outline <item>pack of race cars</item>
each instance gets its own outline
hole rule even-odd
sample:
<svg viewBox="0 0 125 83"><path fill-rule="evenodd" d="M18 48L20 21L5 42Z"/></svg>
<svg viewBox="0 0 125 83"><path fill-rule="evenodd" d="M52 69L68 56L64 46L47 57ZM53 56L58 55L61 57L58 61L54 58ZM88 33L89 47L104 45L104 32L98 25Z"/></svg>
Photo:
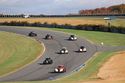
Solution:
<svg viewBox="0 0 125 83"><path fill-rule="evenodd" d="M55 73L62 73L66 72L66 67L64 65L61 65L57 66L54 70ZM42 65L46 65L53 64L53 60L49 57L48 58L44 58L46 59L41 63L39 64ZM82 53L87 52L87 51L86 47L82 46L80 46L78 50L75 52ZM66 47L62 47L62 48L59 52L59 54L68 54L69 52L67 48ZM71 36L67 39L70 41L76 41L77 39L78 38L74 35L69 35ZM47 34L44 39L47 40L53 40L53 36L49 34ZM38 35L34 32L32 31L27 35L31 37L35 37Z"/></svg>

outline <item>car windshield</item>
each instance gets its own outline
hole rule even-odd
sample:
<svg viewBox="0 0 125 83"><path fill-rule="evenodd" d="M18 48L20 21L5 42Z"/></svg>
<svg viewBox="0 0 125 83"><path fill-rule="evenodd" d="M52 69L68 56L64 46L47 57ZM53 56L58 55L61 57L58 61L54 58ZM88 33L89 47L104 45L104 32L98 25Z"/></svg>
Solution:
<svg viewBox="0 0 125 83"><path fill-rule="evenodd" d="M64 65L60 65L57 67L64 67Z"/></svg>
<svg viewBox="0 0 125 83"><path fill-rule="evenodd" d="M74 37L74 35L71 35L71 37Z"/></svg>

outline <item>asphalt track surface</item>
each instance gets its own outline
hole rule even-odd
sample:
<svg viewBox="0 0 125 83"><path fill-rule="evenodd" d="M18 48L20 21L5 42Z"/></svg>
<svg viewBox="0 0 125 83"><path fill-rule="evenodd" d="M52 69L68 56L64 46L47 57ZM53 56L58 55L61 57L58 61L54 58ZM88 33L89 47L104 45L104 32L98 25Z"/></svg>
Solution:
<svg viewBox="0 0 125 83"><path fill-rule="evenodd" d="M69 74L76 70L78 67L82 65L89 59L98 51L116 50L120 50L125 49L125 47L119 47L99 46L92 44L86 40L78 37L78 40L76 41L68 41L69 34L67 34L55 31L43 30L32 29L26 28L22 28L0 26L0 31L4 31L11 32L23 35L28 36L29 32L34 31L38 36L34 38L39 41L43 43L44 43L45 47L45 51L42 57L41 57L36 61L20 70L6 76L0 78L0 81L33 81L46 80L50 80L59 78ZM59 66L57 65L63 65L65 66L67 71L64 73L53 73L55 67ZM39 63L42 63L46 57L48 57L52 58L54 63L50 65L39 65ZM56 53L63 47L67 47L68 51L69 49L69 54L61 54L63 55ZM85 53L80 53L74 52L78 50L80 46L85 46L87 48L87 52ZM53 40L45 40L44 38L46 34L50 33L54 38Z"/></svg>

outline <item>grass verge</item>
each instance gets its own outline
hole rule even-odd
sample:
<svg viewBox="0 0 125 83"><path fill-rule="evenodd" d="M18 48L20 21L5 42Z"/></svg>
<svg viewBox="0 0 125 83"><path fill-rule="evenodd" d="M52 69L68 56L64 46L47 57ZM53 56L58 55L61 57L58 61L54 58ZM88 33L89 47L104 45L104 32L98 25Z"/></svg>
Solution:
<svg viewBox="0 0 125 83"><path fill-rule="evenodd" d="M99 53L94 56L87 62L85 67L78 72L74 73L73 75L66 77L56 80L52 81L36 81L32 82L34 81L28 82L14 82L17 83L75 83L85 80L94 80L99 79L96 76L96 72L97 74L98 70L107 59L111 57L114 53L115 52L101 52L103 53ZM65 29L59 29L55 28L57 29L54 28L50 29L46 28L42 28L42 29L49 30L60 31L69 33L74 34L75 34L82 37L90 40L94 42L94 43L101 44L99 43L103 41L104 43L104 44L108 45L119 46L125 45L125 40L124 42L125 36L124 34L118 34L110 33L102 32L86 31L77 30ZM10 82L5 82L7 83L12 83ZM41 28L36 28L39 29ZM0 82L3 83L4 83L4 82Z"/></svg>
<svg viewBox="0 0 125 83"><path fill-rule="evenodd" d="M85 80L83 81L90 80L94 80L98 79L95 75L93 78L93 74L97 73L98 70L101 66L107 59L113 55L113 52L101 52L103 53L99 53L94 56L87 62L86 61L86 66L78 72L77 72L70 76L62 78L57 80L51 81L36 81L22 82L0 82L1 83L75 83Z"/></svg>
<svg viewBox="0 0 125 83"><path fill-rule="evenodd" d="M22 27L25 28L30 28L42 30L48 30L59 31L72 34L76 34L76 35L81 37L82 38L86 39L91 42L95 44L96 44L100 45L102 41L104 44L104 45L111 46L125 46L125 35L124 34L114 33L103 32L93 31L88 31L80 30L66 29L54 28L50 28L38 27L40 28L34 27ZM22 28L20 27L19 27L17 28Z"/></svg>
<svg viewBox="0 0 125 83"><path fill-rule="evenodd" d="M65 29L54 29L56 28L52 29L53 30L61 31L69 33L75 34L81 37L89 40L95 43L96 44L100 44L102 41L105 45L118 46L124 46L125 44L125 35L123 34L112 33L104 32L90 31L77 30Z"/></svg>
<svg viewBox="0 0 125 83"><path fill-rule="evenodd" d="M43 48L36 40L29 38L27 38L23 36L12 33L4 32L0 32L0 76L11 72L16 70L27 64L31 62L39 56L40 56L41 50L43 50Z"/></svg>

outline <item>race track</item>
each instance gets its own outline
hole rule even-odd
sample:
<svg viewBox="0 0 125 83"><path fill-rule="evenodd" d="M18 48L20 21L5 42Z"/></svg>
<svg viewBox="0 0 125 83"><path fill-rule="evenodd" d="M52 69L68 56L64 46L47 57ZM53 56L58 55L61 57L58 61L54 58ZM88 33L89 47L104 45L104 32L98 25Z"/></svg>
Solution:
<svg viewBox="0 0 125 83"><path fill-rule="evenodd" d="M105 47L103 48L90 43L84 39L80 38L79 37L77 41L68 41L69 34L62 33L60 32L44 30L31 29L25 28L7 27L2 27L1 25L0 30L1 31L13 32L15 33L27 36L31 30L38 34L38 36L34 38L36 39L43 43L44 43L46 49L45 52L42 57L41 57L35 62L18 71L8 75L9 76L2 77L1 76L0 81L32 81L56 79L69 74L76 71L76 68L82 65L89 59L98 51L103 50L108 50L113 48L111 47ZM54 68L61 64L66 66L67 71L64 73L52 73L54 70ZM51 65L39 65L39 63L43 62L43 60L47 57L51 57L53 59L54 63ZM65 55L57 54L62 47L67 47L68 51L69 49L69 54L63 54ZM81 45L85 46L87 48L87 52L85 53L78 53L76 52ZM54 39L55 40L45 40L44 38L46 34L49 34L53 35ZM121 47L120 49L122 49Z"/></svg>

